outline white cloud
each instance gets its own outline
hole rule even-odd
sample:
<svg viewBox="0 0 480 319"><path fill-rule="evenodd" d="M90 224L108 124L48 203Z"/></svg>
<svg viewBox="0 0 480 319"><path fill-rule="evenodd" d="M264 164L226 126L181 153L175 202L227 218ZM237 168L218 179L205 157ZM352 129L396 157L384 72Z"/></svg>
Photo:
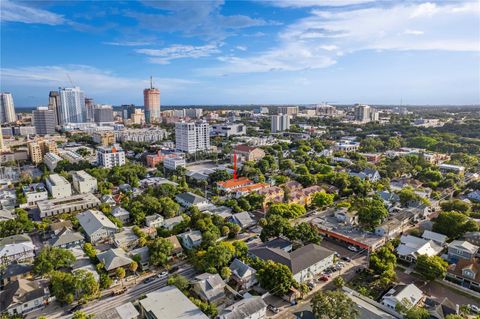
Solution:
<svg viewBox="0 0 480 319"><path fill-rule="evenodd" d="M41 9L31 7L21 4L13 2L9 0L2 0L0 3L0 16L2 22L18 22L30 24L38 24L57 25L64 24L66 21L63 16Z"/></svg>
<svg viewBox="0 0 480 319"><path fill-rule="evenodd" d="M149 61L153 63L164 64L169 64L171 60L185 58L194 58L207 57L220 52L217 44L209 44L201 46L183 45L176 44L166 48L160 49L137 49L136 52L139 53L144 54L150 57Z"/></svg>
<svg viewBox="0 0 480 319"><path fill-rule="evenodd" d="M71 86L67 74L69 75L75 85L80 87L91 96L91 95L107 93L118 93L124 91L133 91L141 92L141 90L149 85L148 79L143 79L117 76L111 72L84 65L67 65L63 66L37 66L17 68L1 68L3 86L19 86L23 87L27 86L54 89L58 87ZM161 90L177 90L197 82L188 80L173 78L155 78L155 81Z"/></svg>
<svg viewBox="0 0 480 319"><path fill-rule="evenodd" d="M204 74L221 74L255 72L265 72L279 70L292 71L323 68L334 64L339 56L363 50L432 50L455 51L480 51L480 3L474 2L450 3L439 5L427 3L403 3L390 6L381 6L356 9L327 11L318 9L312 10L309 16L289 25L279 33L277 46L265 51L246 57L222 57L222 66L200 70Z"/></svg>
<svg viewBox="0 0 480 319"><path fill-rule="evenodd" d="M248 48L245 46L236 46L236 49L242 51L247 51Z"/></svg>
<svg viewBox="0 0 480 319"><path fill-rule="evenodd" d="M154 44L152 42L142 41L122 41L118 42L112 41L114 42L104 42L102 43L106 45L119 46L145 46Z"/></svg>
<svg viewBox="0 0 480 319"><path fill-rule="evenodd" d="M372 2L375 0L268 0L264 1L272 5L280 7L293 7L297 8L306 7L331 6L334 7L338 6L357 5Z"/></svg>

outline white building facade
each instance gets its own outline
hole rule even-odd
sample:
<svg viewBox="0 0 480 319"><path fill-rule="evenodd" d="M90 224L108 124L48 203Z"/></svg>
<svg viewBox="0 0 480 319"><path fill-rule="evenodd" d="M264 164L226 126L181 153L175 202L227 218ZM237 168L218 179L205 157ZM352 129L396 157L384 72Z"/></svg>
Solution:
<svg viewBox="0 0 480 319"><path fill-rule="evenodd" d="M200 151L208 151L210 148L210 125L206 122L178 122L175 124L176 140L176 149L183 152L190 153L194 153Z"/></svg>
<svg viewBox="0 0 480 319"><path fill-rule="evenodd" d="M97 153L97 162L98 166L107 168L111 168L117 166L123 166L126 162L125 153L121 147L116 145L112 147L98 147L96 151Z"/></svg>

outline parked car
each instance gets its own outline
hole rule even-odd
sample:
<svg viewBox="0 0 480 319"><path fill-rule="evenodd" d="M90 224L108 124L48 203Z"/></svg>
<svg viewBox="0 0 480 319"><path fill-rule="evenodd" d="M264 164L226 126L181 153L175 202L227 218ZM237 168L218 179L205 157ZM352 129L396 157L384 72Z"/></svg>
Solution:
<svg viewBox="0 0 480 319"><path fill-rule="evenodd" d="M112 292L112 296L120 295L126 292L127 291L127 287L124 287L117 289Z"/></svg>
<svg viewBox="0 0 480 319"><path fill-rule="evenodd" d="M169 272L172 273L173 273L179 270L179 267L178 266L175 266L171 267L171 268Z"/></svg>
<svg viewBox="0 0 480 319"><path fill-rule="evenodd" d="M161 279L162 279L167 277L169 273L167 272L169 271L163 271L156 276Z"/></svg>
<svg viewBox="0 0 480 319"><path fill-rule="evenodd" d="M347 262L351 262L351 258L347 256L343 256L342 258L341 256L341 259Z"/></svg>
<svg viewBox="0 0 480 319"><path fill-rule="evenodd" d="M327 281L330 279L330 276L326 275L324 275L320 277L319 280L322 281L326 282Z"/></svg>
<svg viewBox="0 0 480 319"><path fill-rule="evenodd" d="M334 252L334 255L338 258L340 258L340 254L338 252Z"/></svg>
<svg viewBox="0 0 480 319"><path fill-rule="evenodd" d="M79 304L77 305L72 308L68 310L68 313L72 314L77 311L81 310L83 306L82 304Z"/></svg>
<svg viewBox="0 0 480 319"><path fill-rule="evenodd" d="M267 307L267 309L276 314L280 312L280 310L276 307L270 304Z"/></svg>
<svg viewBox="0 0 480 319"><path fill-rule="evenodd" d="M347 247L347 249L353 252L357 252L360 250L355 246L351 245Z"/></svg>
<svg viewBox="0 0 480 319"><path fill-rule="evenodd" d="M313 289L315 286L316 285L312 282L308 282L307 285L310 289Z"/></svg>
<svg viewBox="0 0 480 319"><path fill-rule="evenodd" d="M153 277L149 277L143 280L143 283L147 284L148 283L155 281L156 278L152 276Z"/></svg>
<svg viewBox="0 0 480 319"><path fill-rule="evenodd" d="M468 307L471 312L475 314L480 314L480 308L478 306L471 304L469 304Z"/></svg>

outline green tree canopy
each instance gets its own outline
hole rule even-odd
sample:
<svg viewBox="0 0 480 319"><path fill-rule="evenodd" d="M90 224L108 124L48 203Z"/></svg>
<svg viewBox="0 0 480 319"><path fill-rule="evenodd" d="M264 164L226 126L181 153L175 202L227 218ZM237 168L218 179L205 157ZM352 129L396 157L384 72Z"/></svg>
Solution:
<svg viewBox="0 0 480 319"><path fill-rule="evenodd" d="M416 263L415 270L420 274L426 279L431 281L437 279L441 279L445 276L448 267L448 263L439 256L433 256L421 255L417 257Z"/></svg>
<svg viewBox="0 0 480 319"><path fill-rule="evenodd" d="M359 223L366 229L371 230L382 223L382 222L388 215L388 211L385 206L382 200L378 198L374 197L375 198L363 198L357 201L356 205L358 208L358 215Z"/></svg>
<svg viewBox="0 0 480 319"><path fill-rule="evenodd" d="M295 281L291 272L289 268L285 265L268 260L263 265L257 272L257 277L261 286L265 289L278 296L282 296L286 294L291 288Z"/></svg>
<svg viewBox="0 0 480 319"><path fill-rule="evenodd" d="M450 238L455 239L461 237L465 232L474 231L478 231L479 227L478 223L473 220L469 220L466 215L458 212L441 212L434 222L432 230L439 233L446 235Z"/></svg>
<svg viewBox="0 0 480 319"><path fill-rule="evenodd" d="M324 292L322 291L315 294L311 301L312 312L317 319L354 319L358 317L358 312L355 308L355 306L351 299L341 291L337 290L338 291L328 291Z"/></svg>
<svg viewBox="0 0 480 319"><path fill-rule="evenodd" d="M72 252L66 249L47 246L45 246L40 252L37 256L34 261L34 265L33 272L38 275L43 275L58 269L71 267L76 260L76 259Z"/></svg>

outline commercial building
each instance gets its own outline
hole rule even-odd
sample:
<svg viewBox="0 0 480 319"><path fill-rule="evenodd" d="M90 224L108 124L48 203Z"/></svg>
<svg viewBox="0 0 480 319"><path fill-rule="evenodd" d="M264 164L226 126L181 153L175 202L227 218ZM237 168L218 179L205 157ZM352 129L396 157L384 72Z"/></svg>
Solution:
<svg viewBox="0 0 480 319"><path fill-rule="evenodd" d="M290 115L278 114L280 115L272 115L271 120L271 132L274 133L285 131L290 129Z"/></svg>
<svg viewBox="0 0 480 319"><path fill-rule="evenodd" d="M46 186L53 198L57 199L59 198L63 198L71 196L72 194L71 184L62 176L58 174L50 174L46 179Z"/></svg>
<svg viewBox="0 0 480 319"><path fill-rule="evenodd" d="M171 157L175 158L179 157L179 154L177 153L169 153L165 154L161 152L163 151L158 151L157 154L150 154L146 156L146 160L147 166L151 168L155 168L158 164L163 162L166 159Z"/></svg>
<svg viewBox="0 0 480 319"><path fill-rule="evenodd" d="M47 200L48 198L48 193L43 183L38 183L36 184L32 184L23 187L23 193L26 199L26 204L30 206L35 205L38 201Z"/></svg>
<svg viewBox="0 0 480 319"><path fill-rule="evenodd" d="M68 151L60 151L59 155L65 160L66 160L70 163L77 163L85 159L82 156L75 152L67 150Z"/></svg>
<svg viewBox="0 0 480 319"><path fill-rule="evenodd" d="M185 109L184 112L184 116L187 117L194 119L198 119L202 117L203 113L203 110L200 108L191 108L189 109Z"/></svg>
<svg viewBox="0 0 480 319"><path fill-rule="evenodd" d="M210 148L210 127L208 123L204 122L186 122L182 121L175 124L176 140L176 149L183 152L190 153L194 153L200 151L208 151Z"/></svg>
<svg viewBox="0 0 480 319"><path fill-rule="evenodd" d="M463 166L454 165L448 164L440 164L439 166L438 164L439 170L443 173L453 173L463 175L465 171L465 167Z"/></svg>
<svg viewBox="0 0 480 319"><path fill-rule="evenodd" d="M82 171L77 171L72 173L72 180L73 188L79 193L95 193L97 190L97 179L85 172L86 171L80 170Z"/></svg>
<svg viewBox="0 0 480 319"><path fill-rule="evenodd" d="M16 117L13 99L12 94L8 92L3 92L5 93L0 93L0 123L2 124L15 122L16 121Z"/></svg>
<svg viewBox="0 0 480 319"><path fill-rule="evenodd" d="M225 123L227 124L213 124L212 127L212 134L214 135L228 137L233 136L237 136L246 135L246 126L243 124Z"/></svg>
<svg viewBox="0 0 480 319"><path fill-rule="evenodd" d="M131 114L131 119L133 123L133 124L142 125L145 123L145 118L146 116L143 110L141 109L135 109L132 115Z"/></svg>
<svg viewBox="0 0 480 319"><path fill-rule="evenodd" d="M45 154L43 161L44 163L49 169L52 173L54 171L57 165L62 159L61 157L56 154L52 153L48 152L50 153Z"/></svg>
<svg viewBox="0 0 480 319"><path fill-rule="evenodd" d="M181 157L176 156L174 157L169 157L165 158L163 162L164 164L164 168L171 170L175 170L180 167L186 167L186 161L185 159Z"/></svg>
<svg viewBox="0 0 480 319"><path fill-rule="evenodd" d="M48 140L40 139L39 140L31 141L27 143L28 151L32 163L37 164L42 162L43 160L43 156L47 153L51 153L58 154L58 150L56 142L52 140Z"/></svg>
<svg viewBox="0 0 480 319"><path fill-rule="evenodd" d="M94 106L95 108L94 99L92 98L87 98L86 96L85 100L86 118L86 122L94 122Z"/></svg>
<svg viewBox="0 0 480 319"><path fill-rule="evenodd" d="M118 140L123 142L124 141L144 142L151 143L157 142L162 140L169 136L166 130L159 128L150 128L148 129L127 129L123 130L118 133Z"/></svg>
<svg viewBox="0 0 480 319"><path fill-rule="evenodd" d="M94 142L103 146L107 146L111 145L115 143L115 135L113 132L109 131L97 131L99 132L95 132L92 134L92 138Z"/></svg>
<svg viewBox="0 0 480 319"><path fill-rule="evenodd" d="M111 147L98 147L96 151L97 155L97 162L98 166L109 168L125 165L126 162L124 150L118 145L115 145Z"/></svg>
<svg viewBox="0 0 480 319"><path fill-rule="evenodd" d="M19 136L25 136L34 135L36 134L36 130L34 126L17 126L13 128L14 130L14 135Z"/></svg>
<svg viewBox="0 0 480 319"><path fill-rule="evenodd" d="M56 125L55 111L46 107L39 107L32 112L32 122L37 134L42 135L54 134Z"/></svg>
<svg viewBox="0 0 480 319"><path fill-rule="evenodd" d="M379 114L377 110L373 108L368 105L360 104L356 104L354 107L354 116L355 120L360 122L365 123L373 121L378 121L379 119Z"/></svg>
<svg viewBox="0 0 480 319"><path fill-rule="evenodd" d="M114 122L113 115L113 109L111 105L97 105L93 110L94 118L94 122L98 124L105 123L112 123Z"/></svg>
<svg viewBox="0 0 480 319"><path fill-rule="evenodd" d="M252 161L256 162L263 158L266 155L263 149L257 147L253 147L246 144L239 144L241 145L237 145L234 149L235 154L236 153L237 158L237 162Z"/></svg>
<svg viewBox="0 0 480 319"><path fill-rule="evenodd" d="M294 116L298 114L299 112L299 107L297 106L286 106L282 107L278 107L277 110L277 114L281 114Z"/></svg>
<svg viewBox="0 0 480 319"><path fill-rule="evenodd" d="M336 107L326 104L316 105L315 111L316 115L321 116L326 116L328 117L336 115L337 113Z"/></svg>
<svg viewBox="0 0 480 319"><path fill-rule="evenodd" d="M46 200L37 202L37 206L39 210L40 217L43 218L60 214L65 213L70 213L87 210L88 209L98 207L101 203L99 199L90 193L85 193L71 196L59 199Z"/></svg>
<svg viewBox="0 0 480 319"><path fill-rule="evenodd" d="M59 110L60 126L68 123L82 123L86 121L86 117L85 98L84 93L79 87L72 88L59 88L60 102Z"/></svg>
<svg viewBox="0 0 480 319"><path fill-rule="evenodd" d="M153 87L152 78L150 78L150 88L144 89L144 106L146 122L147 124L161 121L160 120L160 90Z"/></svg>
<svg viewBox="0 0 480 319"><path fill-rule="evenodd" d="M53 111L54 113L55 125L59 125L60 121L59 114L59 108L61 103L60 98L59 92L57 91L50 91L49 95L48 104L48 109Z"/></svg>

